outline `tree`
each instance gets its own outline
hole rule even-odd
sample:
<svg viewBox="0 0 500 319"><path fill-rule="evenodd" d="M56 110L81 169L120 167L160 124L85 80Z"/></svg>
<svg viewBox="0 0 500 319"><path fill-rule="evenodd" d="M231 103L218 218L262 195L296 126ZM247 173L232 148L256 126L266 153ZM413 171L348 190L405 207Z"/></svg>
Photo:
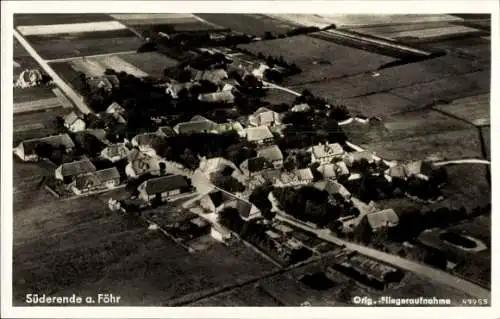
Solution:
<svg viewBox="0 0 500 319"><path fill-rule="evenodd" d="M261 211L263 218L267 219L268 220L273 220L275 218L276 214L276 212L272 212L271 210L261 210Z"/></svg>
<svg viewBox="0 0 500 319"><path fill-rule="evenodd" d="M91 134L85 133L81 134L79 134L76 139L77 143L81 150L84 154L90 157L94 157L98 156L105 146L98 138Z"/></svg>
<svg viewBox="0 0 500 319"><path fill-rule="evenodd" d="M42 158L50 158L52 155L53 151L53 147L49 144L44 142L39 142L41 143L37 143L35 147L35 151L38 156Z"/></svg>

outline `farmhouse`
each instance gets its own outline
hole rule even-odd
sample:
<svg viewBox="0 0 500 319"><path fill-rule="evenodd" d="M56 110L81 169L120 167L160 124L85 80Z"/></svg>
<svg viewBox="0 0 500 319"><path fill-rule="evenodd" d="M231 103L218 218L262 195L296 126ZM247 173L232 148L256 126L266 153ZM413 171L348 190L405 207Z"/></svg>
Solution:
<svg viewBox="0 0 500 319"><path fill-rule="evenodd" d="M85 160L76 161L68 163L65 163L56 168L55 173L55 178L59 180L64 181L72 180L79 175L89 173L95 172L96 168L90 160L84 159Z"/></svg>
<svg viewBox="0 0 500 319"><path fill-rule="evenodd" d="M217 213L224 209L227 201L233 200L233 197L229 195L229 193L218 190L220 189L215 189L203 197L200 201L200 206L205 210L211 213Z"/></svg>
<svg viewBox="0 0 500 319"><path fill-rule="evenodd" d="M312 183L314 178L312 172L310 168L303 169L298 169L291 173L282 173L280 177L275 180L275 186L279 187L292 186L304 185Z"/></svg>
<svg viewBox="0 0 500 319"><path fill-rule="evenodd" d="M253 114L249 116L249 123L254 126L258 127L259 126L269 126L280 125L281 123L280 117L279 113L275 112L264 107L260 107L262 108L257 109Z"/></svg>
<svg viewBox="0 0 500 319"><path fill-rule="evenodd" d="M78 195L95 191L108 189L112 189L116 187L120 184L120 175L116 167L112 167L114 168L110 168L84 174L77 176L70 186L74 193Z"/></svg>
<svg viewBox="0 0 500 319"><path fill-rule="evenodd" d="M221 91L217 92L201 94L199 94L198 99L203 102L212 103L234 103L235 99L235 97L232 91Z"/></svg>
<svg viewBox="0 0 500 319"><path fill-rule="evenodd" d="M160 158L156 156L151 156L136 149L132 149L127 156L128 162L125 168L126 175L131 178L136 178L144 174L148 173L154 175L160 175L161 173L162 167L166 167L166 162Z"/></svg>
<svg viewBox="0 0 500 319"><path fill-rule="evenodd" d="M228 75L226 71L223 69L213 69L215 70L196 71L193 77L193 80L198 82L204 80L211 82L217 85L221 85L222 84L224 80L228 79Z"/></svg>
<svg viewBox="0 0 500 319"><path fill-rule="evenodd" d="M141 151L151 156L155 156L156 155L156 151L155 146L162 143L164 140L162 136L161 136L157 133L143 133L137 135L133 138L131 142L133 147L138 147L140 151Z"/></svg>
<svg viewBox="0 0 500 319"><path fill-rule="evenodd" d="M312 109L311 108L307 103L301 103L303 104L298 104L293 106L291 110L293 112L308 112Z"/></svg>
<svg viewBox="0 0 500 319"><path fill-rule="evenodd" d="M320 190L324 190L328 192L329 195L339 194L346 199L348 199L351 197L351 193L341 184L335 181L329 180L322 180L324 181L319 181L313 184L314 187Z"/></svg>
<svg viewBox="0 0 500 319"><path fill-rule="evenodd" d="M257 157L263 158L274 166L274 168L278 169L282 167L283 165L283 155L280 149L277 145L273 145L260 149L257 153Z"/></svg>
<svg viewBox="0 0 500 319"><path fill-rule="evenodd" d="M352 166L353 163L362 160L366 160L370 163L374 163L375 159L372 153L368 151L364 150L366 151L361 151L348 153L345 155L344 160L348 166Z"/></svg>
<svg viewBox="0 0 500 319"><path fill-rule="evenodd" d="M38 161L39 157L36 151L38 145L45 144L50 146L54 149L64 148L67 153L71 152L75 147L74 143L68 134L60 134L62 135L57 135L45 137L40 139L32 139L23 141L14 149L14 153L23 161Z"/></svg>
<svg viewBox="0 0 500 319"><path fill-rule="evenodd" d="M150 179L142 183L138 188L139 194L139 198L145 201L150 202L155 199L162 201L167 201L174 196L191 191L191 187L186 177L179 175L170 175L168 176L163 176Z"/></svg>
<svg viewBox="0 0 500 319"><path fill-rule="evenodd" d="M328 143L324 144L321 143L312 147L311 156L311 162L316 163L314 162L318 162L321 164L326 164L330 162L335 159L340 158L344 155L344 151L341 145L337 143L329 144Z"/></svg>
<svg viewBox="0 0 500 319"><path fill-rule="evenodd" d="M221 134L232 131L235 131L240 137L244 137L245 136L245 132L243 127L240 122L234 121L236 122L232 122L217 124L214 130L220 134Z"/></svg>
<svg viewBox="0 0 500 319"><path fill-rule="evenodd" d="M334 180L340 177L349 175L349 171L345 163L341 161L340 162L330 163L322 165L317 168L317 171L322 175L324 179Z"/></svg>
<svg viewBox="0 0 500 319"><path fill-rule="evenodd" d="M387 209L376 212L369 213L364 216L358 225L355 230L355 236L360 240L364 242L369 242L374 234L381 231L385 231L389 228L397 226L399 219L396 213L391 209Z"/></svg>
<svg viewBox="0 0 500 319"><path fill-rule="evenodd" d="M181 122L174 126L173 130L178 134L206 133L216 133L217 123L200 116L200 117L194 116L190 121L186 122Z"/></svg>
<svg viewBox="0 0 500 319"><path fill-rule="evenodd" d="M269 143L273 140L274 136L273 135L267 126L260 126L258 127L252 127L246 128L246 133L248 142L255 143L259 145L261 145Z"/></svg>
<svg viewBox="0 0 500 319"><path fill-rule="evenodd" d="M106 110L105 112L109 114L123 114L125 113L125 109L118 103L117 102L113 102Z"/></svg>
<svg viewBox="0 0 500 319"><path fill-rule="evenodd" d="M69 113L64 119L64 126L69 129L68 130L72 132L76 132L84 130L86 128L86 124L85 121L74 112Z"/></svg>
<svg viewBox="0 0 500 319"><path fill-rule="evenodd" d="M125 145L124 143L115 143L117 144L113 144L109 145L101 151L101 157L110 161L114 163L121 160L126 158L130 151Z"/></svg>

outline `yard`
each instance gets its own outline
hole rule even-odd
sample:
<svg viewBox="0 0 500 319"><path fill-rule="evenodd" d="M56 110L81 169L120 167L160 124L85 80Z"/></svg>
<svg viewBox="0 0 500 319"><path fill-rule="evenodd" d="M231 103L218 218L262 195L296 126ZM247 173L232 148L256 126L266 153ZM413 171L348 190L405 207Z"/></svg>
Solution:
<svg viewBox="0 0 500 319"><path fill-rule="evenodd" d="M363 144L362 146L367 149L374 152L379 156L388 160L413 160L424 159L428 157L443 159L477 158L482 157L478 131L474 128L461 130L452 131L406 138L400 140L379 142Z"/></svg>
<svg viewBox="0 0 500 319"><path fill-rule="evenodd" d="M383 141L395 141L425 135L435 134L447 132L464 130L473 126L436 111L426 109L411 111L387 116L382 119L382 123L373 125L359 124L348 124L343 127L349 139L355 143L363 144L370 143L375 143Z"/></svg>
<svg viewBox="0 0 500 319"><path fill-rule="evenodd" d="M451 115L469 122L472 124L480 126L485 125L489 125L490 121L490 93L486 93L480 95L467 97L455 100L450 103L451 104L438 105L434 107L436 109Z"/></svg>
<svg viewBox="0 0 500 319"><path fill-rule="evenodd" d="M329 41L313 38L306 35L301 35L280 39L255 42L239 46L255 54L263 53L266 57L270 55L276 57L283 56L284 60L289 63L295 63L302 69L302 73L286 79L286 83L290 85L295 85L337 78L360 73L374 71L385 64L395 61L394 58L381 55L333 43Z"/></svg>
<svg viewBox="0 0 500 319"><path fill-rule="evenodd" d="M136 51L144 42L131 31L126 28L121 30L87 32L83 33L63 34L58 34L39 36L27 36L26 39L43 58L49 60L54 59L71 58L91 55L104 54L127 51Z"/></svg>

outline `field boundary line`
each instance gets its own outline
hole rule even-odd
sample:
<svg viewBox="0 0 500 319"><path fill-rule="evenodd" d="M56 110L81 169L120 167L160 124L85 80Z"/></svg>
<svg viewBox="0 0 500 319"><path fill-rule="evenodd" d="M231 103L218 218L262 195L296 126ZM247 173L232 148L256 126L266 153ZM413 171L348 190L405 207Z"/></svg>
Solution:
<svg viewBox="0 0 500 319"><path fill-rule="evenodd" d="M70 61L88 58L102 57L120 55L124 55L137 53L137 50L130 50L126 51L121 51L109 53L104 53L100 54L90 55L81 56L64 58L46 60L47 64L48 63L67 62Z"/></svg>

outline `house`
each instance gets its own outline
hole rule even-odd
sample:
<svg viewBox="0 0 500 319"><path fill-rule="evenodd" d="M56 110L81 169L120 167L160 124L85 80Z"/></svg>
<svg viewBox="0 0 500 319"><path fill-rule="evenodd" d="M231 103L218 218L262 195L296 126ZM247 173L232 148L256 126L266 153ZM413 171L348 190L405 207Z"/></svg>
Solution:
<svg viewBox="0 0 500 319"><path fill-rule="evenodd" d="M103 76L99 77L93 77L87 78L87 83L91 89L104 89L104 90L109 92L113 90L113 88L117 87L117 84L119 87L119 81L117 77L115 76Z"/></svg>
<svg viewBox="0 0 500 319"><path fill-rule="evenodd" d="M113 144L109 145L101 151L101 157L110 161L114 163L126 158L130 151L125 145L124 143L115 143L117 144Z"/></svg>
<svg viewBox="0 0 500 319"><path fill-rule="evenodd" d="M311 108L307 103L301 103L303 104L298 104L293 106L291 109L292 112L308 112L312 109Z"/></svg>
<svg viewBox="0 0 500 319"><path fill-rule="evenodd" d="M158 177L144 181L138 188L139 194L139 198L145 201L150 202L155 199L162 201L167 201L174 196L191 191L191 187L189 182L185 176L179 175L170 175Z"/></svg>
<svg viewBox="0 0 500 319"><path fill-rule="evenodd" d="M166 90L166 94L170 95L171 97L176 99L180 97L179 96L180 92L184 90L188 91L196 85L197 84L192 82L189 82L185 83L172 83L167 86Z"/></svg>
<svg viewBox="0 0 500 319"><path fill-rule="evenodd" d="M241 198L237 198L235 201L235 207L238 211L243 220L247 221L255 218L260 216L261 214L260 210L253 204L248 201Z"/></svg>
<svg viewBox="0 0 500 319"><path fill-rule="evenodd" d="M408 177L408 172L406 166L401 164L398 164L391 167L386 170L386 174L390 177L390 180L395 179L393 178L404 180Z"/></svg>
<svg viewBox="0 0 500 319"><path fill-rule="evenodd" d="M84 130L86 128L86 124L84 120L74 112L70 112L64 119L64 126L69 129L68 130L72 132L76 132Z"/></svg>
<svg viewBox="0 0 500 319"><path fill-rule="evenodd" d="M260 145L266 144L271 142L272 141L274 137L273 135L267 126L260 126L258 127L252 127L246 128L246 134L248 142L254 143Z"/></svg>
<svg viewBox="0 0 500 319"><path fill-rule="evenodd" d="M283 173L275 182L275 186L280 187L292 186L303 185L309 184L313 182L314 177L310 168L303 169L299 169L294 171L290 173Z"/></svg>
<svg viewBox="0 0 500 319"><path fill-rule="evenodd" d="M359 161L363 159L368 161L368 163L373 163L375 160L374 155L370 152L365 150L363 151L351 152L346 154L344 158L344 160L348 166L352 166L354 162L355 162Z"/></svg>
<svg viewBox="0 0 500 319"><path fill-rule="evenodd" d="M320 144L313 146L311 152L311 162L316 163L314 162L318 162L321 164L326 164L330 162L335 159L342 158L344 154L344 150L340 144L336 143L331 144L327 143L320 143Z"/></svg>
<svg viewBox="0 0 500 319"><path fill-rule="evenodd" d="M96 168L92 162L87 159L83 159L85 160L76 161L68 163L64 163L55 169L55 178L59 180L64 181L72 180L76 177L83 174L95 172Z"/></svg>
<svg viewBox="0 0 500 319"><path fill-rule="evenodd" d="M407 177L414 176L424 179L428 179L428 177L435 167L434 166L431 162L425 161L412 161L410 162L409 162L404 165L407 175Z"/></svg>
<svg viewBox="0 0 500 319"><path fill-rule="evenodd" d="M254 126L258 127L259 126L269 126L280 125L281 121L279 113L275 112L264 107L260 107L262 108L257 109L253 114L249 116L249 123Z"/></svg>
<svg viewBox="0 0 500 319"><path fill-rule="evenodd" d="M358 225L355 230L355 237L360 240L364 242L369 242L374 234L378 232L386 230L393 227L397 226L399 219L397 215L393 209L386 209L380 211L369 213L364 216Z"/></svg>
<svg viewBox="0 0 500 319"><path fill-rule="evenodd" d="M106 110L105 113L112 114L123 114L125 113L125 109L118 103L117 102L113 102Z"/></svg>
<svg viewBox="0 0 500 319"><path fill-rule="evenodd" d="M159 135L166 138L171 137L176 135L176 133L173 128L172 128L169 126L162 126L158 128L157 133Z"/></svg>
<svg viewBox="0 0 500 319"><path fill-rule="evenodd" d="M271 145L258 150L257 155L257 157L263 158L268 162L272 164L274 168L278 169L282 167L283 165L283 155L280 149L277 145Z"/></svg>
<svg viewBox="0 0 500 319"><path fill-rule="evenodd" d="M234 103L235 99L235 96L232 91L221 91L217 92L201 94L199 94L198 99L203 102L212 103L228 103L226 104Z"/></svg>
<svg viewBox="0 0 500 319"><path fill-rule="evenodd" d="M261 80L264 78L264 74L267 69L270 67L262 63L261 63L254 67L251 73L258 79Z"/></svg>
<svg viewBox="0 0 500 319"><path fill-rule="evenodd" d="M112 167L114 168L110 168L88 173L77 176L74 181L70 184L70 188L72 189L75 194L79 195L90 192L108 189L112 189L116 187L120 184L120 175L116 167Z"/></svg>
<svg viewBox="0 0 500 319"><path fill-rule="evenodd" d="M153 133L144 133L136 135L131 141L132 146L140 148L139 150L149 155L154 156L156 155L156 151L155 147L162 144L164 142L164 138L155 132Z"/></svg>
<svg viewBox="0 0 500 319"><path fill-rule="evenodd" d="M245 135L245 131L241 123L240 123L236 121L233 122L223 123L215 125L215 131L221 134L232 131L235 131L240 137L244 137Z"/></svg>
<svg viewBox="0 0 500 319"><path fill-rule="evenodd" d="M38 161L39 157L36 151L38 145L44 144L48 145L54 149L64 148L67 153L71 152L75 148L75 144L68 134L62 134L58 135L50 136L38 139L31 139L22 141L15 149L14 147L14 153L22 160L27 162L30 161Z"/></svg>
<svg viewBox="0 0 500 319"><path fill-rule="evenodd" d="M317 168L317 171L322 175L324 179L334 180L340 177L349 175L349 171L345 163L343 162L336 162L334 163L330 163L322 165Z"/></svg>
<svg viewBox="0 0 500 319"><path fill-rule="evenodd" d="M154 175L160 175L162 172L162 167L166 167L166 163L167 162L156 156L152 156L142 152L136 149L131 150L127 156L128 163L125 168L126 175L131 178L136 178L144 174L148 173Z"/></svg>
<svg viewBox="0 0 500 319"><path fill-rule="evenodd" d="M213 213L217 213L224 209L227 202L235 199L227 193L219 189L215 189L204 196L200 201L200 206L206 211Z"/></svg>
<svg viewBox="0 0 500 319"><path fill-rule="evenodd" d="M192 119L188 122L181 122L174 126L173 130L178 134L183 134L204 133L216 133L217 124L212 121L207 119L201 120L194 120Z"/></svg>
<svg viewBox="0 0 500 319"><path fill-rule="evenodd" d="M231 238L231 232L225 228L220 225L216 224L212 224L211 231L210 233L212 238L213 238L218 241L226 244Z"/></svg>
<svg viewBox="0 0 500 319"><path fill-rule="evenodd" d="M335 181L329 180L322 180L324 181L319 181L313 184L314 187L320 190L324 190L327 191L330 196L334 195L335 194L340 194L343 198L348 199L352 198L351 197L351 193L341 184Z"/></svg>
<svg viewBox="0 0 500 319"><path fill-rule="evenodd" d="M217 85L222 85L223 81L228 79L228 75L226 71L223 69L213 69L215 70L196 71L193 77L193 80L198 82L203 80L211 82Z"/></svg>

